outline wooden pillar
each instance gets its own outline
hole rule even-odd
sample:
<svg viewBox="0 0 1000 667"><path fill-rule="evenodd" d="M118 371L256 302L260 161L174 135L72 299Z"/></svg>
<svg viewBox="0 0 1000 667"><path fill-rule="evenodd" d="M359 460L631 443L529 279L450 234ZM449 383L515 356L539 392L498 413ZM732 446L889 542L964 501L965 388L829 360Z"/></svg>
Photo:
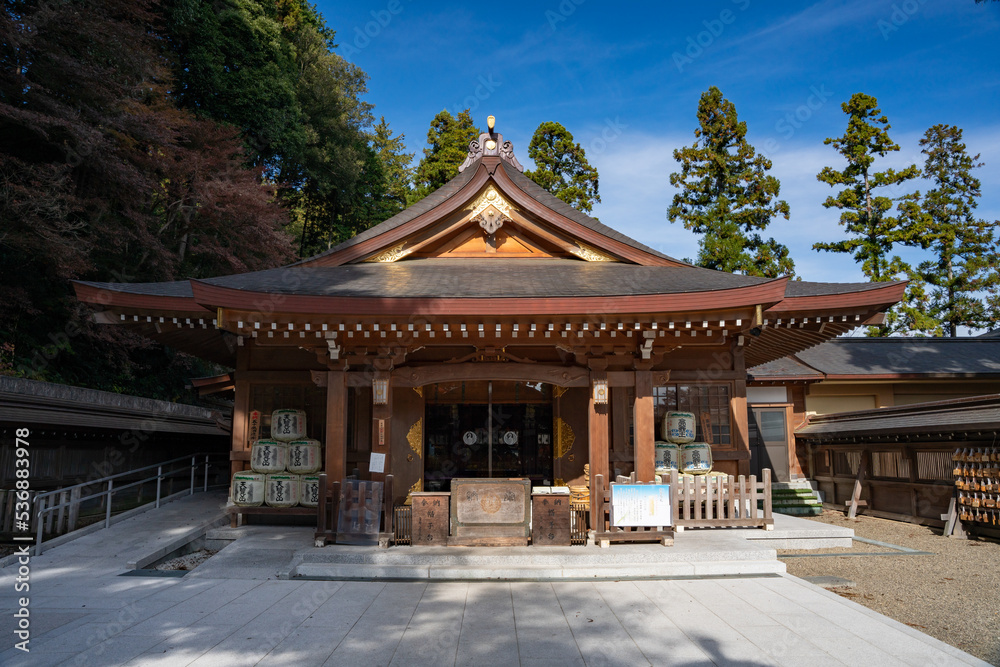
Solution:
<svg viewBox="0 0 1000 667"><path fill-rule="evenodd" d="M733 395L731 399L731 411L734 429L733 435L735 447L744 456L737 461L738 469L738 475L750 475L750 447L746 382L745 356L743 347L734 342L732 346L733 363L736 376Z"/></svg>
<svg viewBox="0 0 1000 667"><path fill-rule="evenodd" d="M331 483L341 481L346 476L347 426L347 419L348 391L345 370L335 370L327 373L326 439L325 446L325 471Z"/></svg>
<svg viewBox="0 0 1000 667"><path fill-rule="evenodd" d="M388 387L386 391L386 401L385 405L373 404L372 415L372 453L385 454L384 472L380 473L370 472L368 477L373 481L384 481L386 475L390 470L390 451L393 393L391 381L391 372L387 370L376 370L373 378L388 380Z"/></svg>
<svg viewBox="0 0 1000 667"><path fill-rule="evenodd" d="M655 428L652 374L649 370L635 370L634 438L634 458L636 478L638 482L652 482L654 478L655 458Z"/></svg>
<svg viewBox="0 0 1000 667"><path fill-rule="evenodd" d="M603 526L598 523L603 489L598 489L596 485L596 478L600 474L607 484L609 477L609 404L596 404L594 400L593 381L597 377L606 378L606 373L603 369L591 371L591 383L588 390L589 454L591 497L591 527L600 532L604 530Z"/></svg>
<svg viewBox="0 0 1000 667"><path fill-rule="evenodd" d="M234 390L235 394L231 438L231 476L248 468L251 444L247 441L250 406L250 383L246 380L241 378L241 372L249 370L249 347L242 346L237 348L237 365L234 375Z"/></svg>

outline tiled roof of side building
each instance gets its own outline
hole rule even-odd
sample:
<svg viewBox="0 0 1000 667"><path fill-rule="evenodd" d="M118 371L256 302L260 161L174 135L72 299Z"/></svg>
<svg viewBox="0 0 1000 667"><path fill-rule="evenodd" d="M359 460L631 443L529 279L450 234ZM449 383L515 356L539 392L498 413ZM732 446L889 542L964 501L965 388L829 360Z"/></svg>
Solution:
<svg viewBox="0 0 1000 667"><path fill-rule="evenodd" d="M967 431L988 431L1000 428L1000 394L987 395L845 413L838 413L812 417L808 425L796 430L796 436L807 440L828 441L839 439L861 438L876 441L891 439L897 443L900 435L934 435Z"/></svg>
<svg viewBox="0 0 1000 667"><path fill-rule="evenodd" d="M220 287L257 292L324 296L400 298L411 297L476 298L590 296L619 296L697 292L731 289L766 283L769 279L736 275L694 267L643 266L608 262L587 262L575 259L515 259L493 260L446 258L404 260L393 263L364 263L327 267L286 267L265 271L208 279L202 282Z"/></svg>
<svg viewBox="0 0 1000 667"><path fill-rule="evenodd" d="M781 379L785 380L792 379L800 381L814 379L818 380L824 377L823 373L803 363L793 356L789 356L754 367L748 371L751 380L759 380L764 381Z"/></svg>
<svg viewBox="0 0 1000 667"><path fill-rule="evenodd" d="M794 359L828 376L932 375L983 375L1000 374L1000 339L980 338L913 338L892 337L888 338L840 338L829 341L798 353ZM771 376L778 377L781 372L795 370L767 364L753 368L751 372L755 379L764 380Z"/></svg>

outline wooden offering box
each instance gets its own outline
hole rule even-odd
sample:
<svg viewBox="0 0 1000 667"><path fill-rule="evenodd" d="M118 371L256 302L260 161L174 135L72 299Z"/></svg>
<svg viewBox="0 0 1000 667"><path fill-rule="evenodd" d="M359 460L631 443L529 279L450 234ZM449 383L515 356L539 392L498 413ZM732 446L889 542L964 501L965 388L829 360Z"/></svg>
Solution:
<svg viewBox="0 0 1000 667"><path fill-rule="evenodd" d="M449 509L449 494L445 492L414 492L412 496L412 509L411 542L412 546L444 546L448 545L450 516Z"/></svg>
<svg viewBox="0 0 1000 667"><path fill-rule="evenodd" d="M536 487L532 495L532 546L571 546L570 518L570 496L568 487Z"/></svg>
<svg viewBox="0 0 1000 667"><path fill-rule="evenodd" d="M529 533L530 511L530 479L453 479L451 485L451 514L453 522L453 533L449 544L460 546L508 546L527 545Z"/></svg>

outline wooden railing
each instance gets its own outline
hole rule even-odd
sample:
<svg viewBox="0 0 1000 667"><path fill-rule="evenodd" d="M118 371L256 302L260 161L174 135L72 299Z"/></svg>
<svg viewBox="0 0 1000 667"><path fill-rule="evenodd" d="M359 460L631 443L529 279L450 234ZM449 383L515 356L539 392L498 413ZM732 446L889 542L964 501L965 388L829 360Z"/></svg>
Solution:
<svg viewBox="0 0 1000 667"><path fill-rule="evenodd" d="M771 489L771 469L764 468L761 482L754 476L688 476L680 477L676 471L671 471L670 481L671 489L671 501L674 526L681 530L686 527L759 527L769 530L773 528Z"/></svg>
<svg viewBox="0 0 1000 667"><path fill-rule="evenodd" d="M670 486L671 526L617 527L610 524L612 489L604 486L603 476L595 476L595 488L601 496L599 515L602 524L595 529L595 539L602 547L611 542L658 541L664 544L672 544L673 531L680 532L687 528L757 527L773 530L771 491L771 469L764 469L761 482L754 476L681 476L674 470L670 472ZM618 478L618 483L635 483L634 473L631 478Z"/></svg>

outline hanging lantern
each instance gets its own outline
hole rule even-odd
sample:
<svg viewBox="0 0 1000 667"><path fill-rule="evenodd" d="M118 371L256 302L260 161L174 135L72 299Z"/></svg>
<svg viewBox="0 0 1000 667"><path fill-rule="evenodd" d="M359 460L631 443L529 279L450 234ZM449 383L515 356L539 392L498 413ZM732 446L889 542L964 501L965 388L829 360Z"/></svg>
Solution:
<svg viewBox="0 0 1000 667"><path fill-rule="evenodd" d="M388 402L388 396L389 378L373 378L373 403L377 405L386 405Z"/></svg>
<svg viewBox="0 0 1000 667"><path fill-rule="evenodd" d="M608 404L608 380L605 378L595 378L593 381L593 399L595 404Z"/></svg>

